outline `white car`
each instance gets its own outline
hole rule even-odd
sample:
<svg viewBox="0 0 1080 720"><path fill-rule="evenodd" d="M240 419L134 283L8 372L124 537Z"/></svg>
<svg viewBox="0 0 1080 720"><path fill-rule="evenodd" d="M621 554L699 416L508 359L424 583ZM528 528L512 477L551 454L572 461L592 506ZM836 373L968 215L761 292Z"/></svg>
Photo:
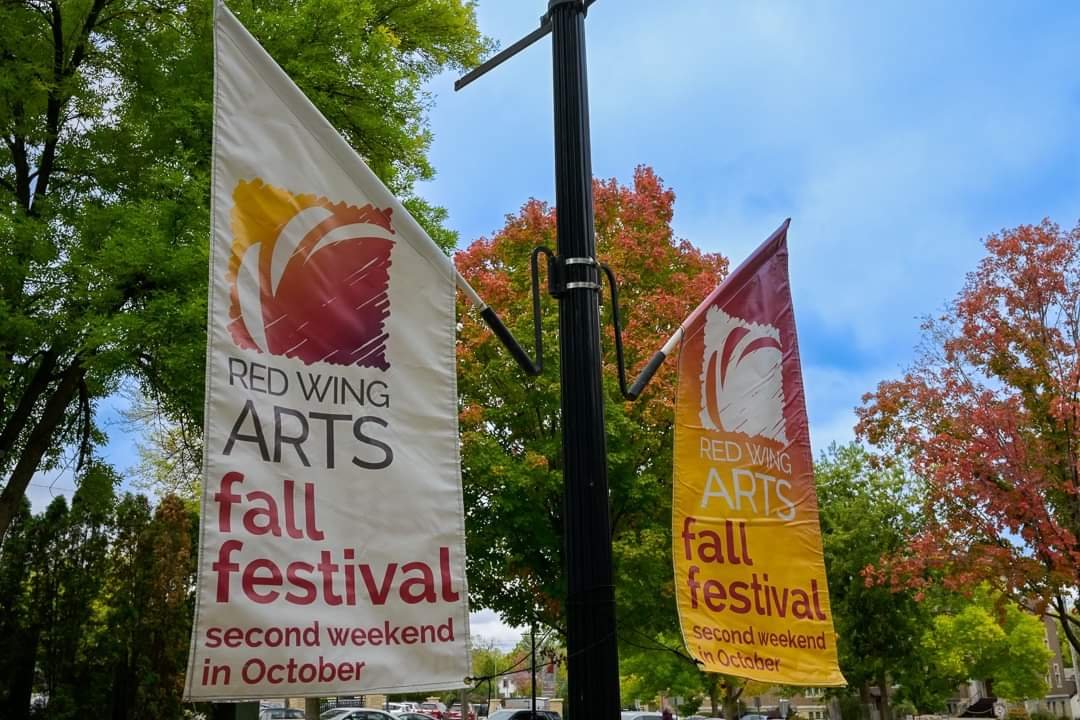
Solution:
<svg viewBox="0 0 1080 720"><path fill-rule="evenodd" d="M259 716L259 720L303 720L305 716L304 710L293 708L282 708L265 708L260 711Z"/></svg>
<svg viewBox="0 0 1080 720"><path fill-rule="evenodd" d="M347 712L334 716L331 720L398 720L395 716L379 709L367 708L350 708Z"/></svg>
<svg viewBox="0 0 1080 720"><path fill-rule="evenodd" d="M320 720L333 720L351 711L356 708L344 707L339 707L327 710L320 714Z"/></svg>

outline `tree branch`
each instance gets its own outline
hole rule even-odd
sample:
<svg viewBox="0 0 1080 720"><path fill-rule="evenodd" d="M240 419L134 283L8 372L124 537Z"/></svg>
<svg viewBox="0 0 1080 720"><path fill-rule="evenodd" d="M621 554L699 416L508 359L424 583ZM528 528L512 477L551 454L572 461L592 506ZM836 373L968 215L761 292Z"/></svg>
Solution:
<svg viewBox="0 0 1080 720"><path fill-rule="evenodd" d="M0 496L0 537L3 537L41 460L52 444L56 430L60 425L67 409L85 375L85 370L78 355L61 375L59 385L49 397L39 418L32 430L17 463Z"/></svg>
<svg viewBox="0 0 1080 720"><path fill-rule="evenodd" d="M92 426L92 410L89 397L89 393L85 379L81 379L78 385L78 400L80 408L81 434L76 472L82 470L90 456L92 451L91 438Z"/></svg>
<svg viewBox="0 0 1080 720"><path fill-rule="evenodd" d="M57 353L50 349L42 353L42 358L30 381L24 390L19 402L0 432L0 467L4 467L4 461L15 445L29 419L33 409L42 395L48 387L57 362Z"/></svg>
<svg viewBox="0 0 1080 720"><path fill-rule="evenodd" d="M1080 654L1080 634L1071 627L1071 624L1076 624L1080 629L1080 620L1072 616L1069 612L1063 596L1059 594L1053 598L1052 603L1057 610L1063 631L1070 645Z"/></svg>
<svg viewBox="0 0 1080 720"><path fill-rule="evenodd" d="M58 0L51 0L53 48L53 77L47 100L45 141L38 167L38 176L32 199L27 206L31 211L46 195L53 170L60 130L60 119L63 108L71 98L64 93L64 84L76 73L86 56L92 34L95 29L102 10L108 5L109 0L95 0L88 13L79 32L70 60L65 61L65 48L61 10Z"/></svg>

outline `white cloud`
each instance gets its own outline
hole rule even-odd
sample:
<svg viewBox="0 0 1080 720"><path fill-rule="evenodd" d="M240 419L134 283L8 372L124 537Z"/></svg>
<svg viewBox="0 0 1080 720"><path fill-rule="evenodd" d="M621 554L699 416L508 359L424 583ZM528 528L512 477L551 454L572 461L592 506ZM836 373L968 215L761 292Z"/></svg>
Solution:
<svg viewBox="0 0 1080 720"><path fill-rule="evenodd" d="M500 650L507 651L513 648L521 639L523 633L527 632L528 628L513 627L504 623L497 613L489 608L470 613L470 633L474 647L481 647L490 642Z"/></svg>
<svg viewBox="0 0 1080 720"><path fill-rule="evenodd" d="M856 422L855 408L861 405L861 399L864 394L873 390L880 380L899 376L901 368L888 365L850 370L820 365L804 365L803 372L812 447L815 458L832 443L845 444L855 439L854 427Z"/></svg>
<svg viewBox="0 0 1080 720"><path fill-rule="evenodd" d="M35 473L26 491L26 497L30 501L32 513L37 514L42 513L57 496L66 496L69 506L74 493L73 476L69 471L51 471Z"/></svg>
<svg viewBox="0 0 1080 720"><path fill-rule="evenodd" d="M887 356L910 356L919 316L934 312L955 293L981 253L979 240L988 233L1056 213L1067 223L1080 216L1080 154L1070 136L1080 120L1080 79L1071 71L1078 12L1031 13L1015 7L960 2L932 7L787 3L725 4L704 0L662 4L624 0L594 5L587 20L594 172L627 181L635 163L651 163L677 192L676 233L739 262L787 216L791 216L793 286L799 315L814 314L827 329L846 331L855 350L876 362ZM552 199L550 53L546 40L457 95L441 94L434 116L436 161L443 178L430 185L435 200L447 204L466 241L494 228L529 195ZM533 8L481 7L481 26L509 43L533 27ZM1045 186L1046 191L1025 202L1023 194Z"/></svg>

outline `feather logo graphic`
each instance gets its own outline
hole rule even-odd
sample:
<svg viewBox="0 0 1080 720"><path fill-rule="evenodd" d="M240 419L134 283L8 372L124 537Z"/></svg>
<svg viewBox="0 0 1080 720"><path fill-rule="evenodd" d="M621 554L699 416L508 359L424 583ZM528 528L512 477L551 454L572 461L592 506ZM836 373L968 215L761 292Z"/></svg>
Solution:
<svg viewBox="0 0 1080 720"><path fill-rule="evenodd" d="M700 420L705 428L768 438L787 445L783 412L784 402L782 375L783 353L778 329L772 326L743 321L714 306L707 311L704 332L704 349L701 378L701 405Z"/></svg>
<svg viewBox="0 0 1080 720"><path fill-rule="evenodd" d="M318 362L387 369L385 320L390 316L388 289L394 231L390 219L391 210L380 210L369 204L361 208L309 195L296 195L258 180L239 182L233 192L234 204L231 217L233 240L227 274L230 290L228 330L238 347L301 360L307 365Z"/></svg>

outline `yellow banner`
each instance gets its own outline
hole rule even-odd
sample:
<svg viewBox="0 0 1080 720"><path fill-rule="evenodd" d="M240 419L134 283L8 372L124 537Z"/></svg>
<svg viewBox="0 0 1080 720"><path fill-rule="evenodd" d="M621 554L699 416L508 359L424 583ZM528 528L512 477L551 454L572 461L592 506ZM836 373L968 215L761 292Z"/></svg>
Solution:
<svg viewBox="0 0 1080 720"><path fill-rule="evenodd" d="M678 610L686 646L707 670L772 683L805 686L845 686L839 667L823 557L801 373L788 278L785 223L684 322L680 354L674 456L673 553Z"/></svg>

